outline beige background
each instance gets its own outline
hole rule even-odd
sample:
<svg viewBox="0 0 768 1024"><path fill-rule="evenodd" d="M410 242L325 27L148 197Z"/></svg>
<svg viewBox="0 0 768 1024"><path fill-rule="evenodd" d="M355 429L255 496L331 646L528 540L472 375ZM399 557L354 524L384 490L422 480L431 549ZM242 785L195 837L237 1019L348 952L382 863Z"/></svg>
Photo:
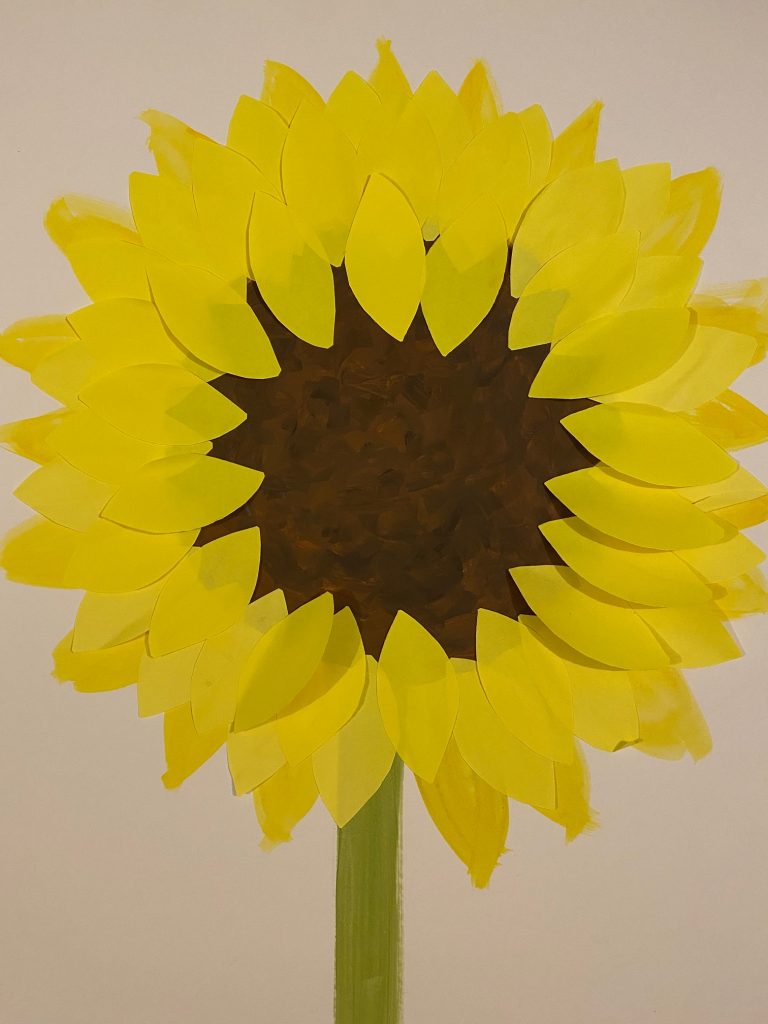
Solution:
<svg viewBox="0 0 768 1024"><path fill-rule="evenodd" d="M414 83L433 65L457 85L475 55L489 58L510 108L541 101L558 129L597 95L607 102L600 153L631 162L671 159L677 173L715 163L727 185L720 224L709 250L705 281L768 273L765 233L768 208L765 45L768 17L762 0L549 2L347 2L196 0L4 3L0 47L2 169L0 319L72 309L84 301L64 261L42 233L41 216L51 196L70 189L125 200L127 172L150 167L136 113L151 105L170 111L220 139L239 93L259 91L261 62L267 56L296 65L326 93L345 69L369 70L376 35L390 34ZM221 756L177 793L163 791L160 720L137 721L132 691L87 698L51 682L49 651L70 624L78 596L0 585L3 654L2 729L0 1010L2 1024L237 1024L330 1022L334 830L317 808L288 847L263 855L248 800L231 798ZM450 1024L760 1024L768 1019L766 762L768 624L750 620L737 628L749 654L735 665L690 674L715 736L715 752L700 766L650 761L634 752L590 756L602 830L566 848L553 826L520 808L513 813L509 854L487 893L474 891L407 786L405 821L406 1022ZM1 375L3 419L44 411L49 405L13 370ZM21 461L2 454L0 516L6 528L25 512L7 493L27 472ZM753 373L745 392L768 405L768 372ZM746 465L768 477L768 456L751 452Z"/></svg>

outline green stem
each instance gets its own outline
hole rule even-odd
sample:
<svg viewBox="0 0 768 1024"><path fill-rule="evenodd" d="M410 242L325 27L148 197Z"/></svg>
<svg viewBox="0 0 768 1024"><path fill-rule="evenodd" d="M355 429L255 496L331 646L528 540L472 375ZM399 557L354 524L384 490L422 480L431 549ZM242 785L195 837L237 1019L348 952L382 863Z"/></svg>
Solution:
<svg viewBox="0 0 768 1024"><path fill-rule="evenodd" d="M335 1024L401 1024L402 919L401 904L401 829L402 763L397 757L388 775L377 792L345 827L338 830L336 891Z"/></svg>

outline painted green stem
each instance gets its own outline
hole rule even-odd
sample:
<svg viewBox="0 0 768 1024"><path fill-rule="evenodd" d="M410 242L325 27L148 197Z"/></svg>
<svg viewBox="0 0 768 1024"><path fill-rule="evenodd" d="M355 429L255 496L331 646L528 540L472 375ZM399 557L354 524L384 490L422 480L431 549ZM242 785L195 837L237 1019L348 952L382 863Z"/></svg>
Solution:
<svg viewBox="0 0 768 1024"><path fill-rule="evenodd" d="M402 999L401 978L402 959L401 862L401 837L402 762L397 758L379 790L345 827L338 830L336 891L335 1024L400 1024Z"/></svg>

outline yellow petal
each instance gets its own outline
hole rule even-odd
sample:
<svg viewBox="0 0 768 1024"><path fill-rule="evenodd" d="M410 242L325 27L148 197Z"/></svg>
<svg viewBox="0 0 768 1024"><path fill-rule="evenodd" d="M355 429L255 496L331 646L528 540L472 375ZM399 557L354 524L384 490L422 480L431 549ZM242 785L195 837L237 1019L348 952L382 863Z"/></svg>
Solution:
<svg viewBox="0 0 768 1024"><path fill-rule="evenodd" d="M545 113L541 106L537 104L527 107L518 114L522 125L528 146L530 157L530 196L536 195L547 181L551 163L552 147L553 140L551 130Z"/></svg>
<svg viewBox="0 0 768 1024"><path fill-rule="evenodd" d="M407 200L395 185L379 175L373 175L369 181L349 233L345 262L350 286L360 304L381 327L398 340L404 338L420 302L425 283L425 252L420 225Z"/></svg>
<svg viewBox="0 0 768 1024"><path fill-rule="evenodd" d="M357 150L372 123L378 120L381 114L381 102L375 90L355 72L349 71L341 79L329 97L326 106L327 114Z"/></svg>
<svg viewBox="0 0 768 1024"><path fill-rule="evenodd" d="M509 347L515 349L557 341L587 321L602 316L618 307L630 287L637 263L637 234L632 229L576 244L555 256L538 271L525 286L514 309L509 330Z"/></svg>
<svg viewBox="0 0 768 1024"><path fill-rule="evenodd" d="M382 155L367 169L381 173L396 184L408 199L421 226L428 222L434 223L442 169L440 150L428 118L414 101L410 100L382 142Z"/></svg>
<svg viewBox="0 0 768 1024"><path fill-rule="evenodd" d="M272 61L266 61L264 67L264 76L261 100L276 111L289 124L301 104L322 108L323 100L311 84L292 68L284 64Z"/></svg>
<svg viewBox="0 0 768 1024"><path fill-rule="evenodd" d="M145 650L140 663L137 689L138 713L141 718L158 714L179 706L189 704L191 680L195 664L203 644L199 643L163 656L152 656Z"/></svg>
<svg viewBox="0 0 768 1024"><path fill-rule="evenodd" d="M101 593L107 593L141 589L155 582L172 569L191 548L198 534L198 530L162 535L154 535L126 528L99 518L86 532L74 535L77 539L67 569L65 585Z"/></svg>
<svg viewBox="0 0 768 1024"><path fill-rule="evenodd" d="M297 765L330 740L348 721L357 709L366 680L366 667L365 652L356 621L350 609L345 607L335 615L327 645L310 681L285 710L278 722L278 734L289 765Z"/></svg>
<svg viewBox="0 0 768 1024"><path fill-rule="evenodd" d="M379 709L377 692L376 663L372 657L366 657L367 679L362 697L355 713L332 737L328 742L314 753L312 759L314 774L321 798L339 828L347 824L378 789L390 771L395 753L394 748L384 728Z"/></svg>
<svg viewBox="0 0 768 1024"><path fill-rule="evenodd" d="M90 651L112 647L136 638L147 632L162 583L161 581L141 589L120 593L86 593L79 606L74 626L72 647L74 651Z"/></svg>
<svg viewBox="0 0 768 1024"><path fill-rule="evenodd" d="M440 154L443 168L449 167L457 158L470 141L473 133L468 115L455 94L440 75L435 71L430 71L413 94L413 103L420 108L427 118L436 139Z"/></svg>
<svg viewBox="0 0 768 1024"><path fill-rule="evenodd" d="M220 436L243 422L246 416L237 406L198 378L179 367L156 364L146 364L117 370L87 386L80 394L81 402L119 430L148 443L188 445Z"/></svg>
<svg viewBox="0 0 768 1024"><path fill-rule="evenodd" d="M147 266L158 261L160 257L144 247L137 236L135 241L118 238L93 238L74 243L67 249L67 256L78 281L93 301L127 297L149 299L149 288L147 280Z"/></svg>
<svg viewBox="0 0 768 1024"><path fill-rule="evenodd" d="M122 239L134 242L138 240L130 213L114 204L87 196L68 194L54 201L48 209L45 219L45 226L49 235L62 251L68 253L71 246L83 241L97 239Z"/></svg>
<svg viewBox="0 0 768 1024"><path fill-rule="evenodd" d="M718 543L731 533L727 528L673 491L630 482L602 467L594 467L547 480L546 487L577 516L593 528L627 544L660 550L673 550Z"/></svg>
<svg viewBox="0 0 768 1024"><path fill-rule="evenodd" d="M529 566L510 569L511 575L529 606L548 628L572 647L600 663L614 667L633 669L656 668L668 665L671 659L639 616L631 608L614 603L586 584L570 568L559 566Z"/></svg>
<svg viewBox="0 0 768 1024"><path fill-rule="evenodd" d="M170 574L160 592L151 620L148 639L149 649L153 656L165 655L216 635L229 628L243 615L255 588L260 559L260 535L258 526L227 535L191 550L187 556Z"/></svg>
<svg viewBox="0 0 768 1024"><path fill-rule="evenodd" d="M213 756L226 740L227 733L225 728L220 728L208 733L198 734L193 721L190 704L183 704L166 711L164 717L164 743L167 768L161 779L168 790L177 787Z"/></svg>
<svg viewBox="0 0 768 1024"><path fill-rule="evenodd" d="M309 682L319 663L331 632L333 620L333 596L325 593L301 606L273 626L256 646L246 663L240 677L238 703L234 725L236 731L252 729L275 717L287 707Z"/></svg>
<svg viewBox="0 0 768 1024"><path fill-rule="evenodd" d="M721 583L748 572L764 561L765 555L756 544L743 534L738 533L724 541L695 548L689 548L679 553L680 557L698 573L711 583Z"/></svg>
<svg viewBox="0 0 768 1024"><path fill-rule="evenodd" d="M657 608L640 610L638 614L654 631L675 655L680 666L686 668L704 667L739 658L743 652L734 638L722 621L722 615L714 604L683 608Z"/></svg>
<svg viewBox="0 0 768 1024"><path fill-rule="evenodd" d="M248 605L242 617L226 630L206 640L196 663L191 683L191 706L196 728L203 733L224 725L229 727L234 719L240 675L246 660L258 642L275 623L288 615L283 592L276 590Z"/></svg>
<svg viewBox="0 0 768 1024"><path fill-rule="evenodd" d="M555 764L556 793L557 805L555 809L537 808L543 815L563 828L567 842L572 841L585 831L593 831L597 824L594 814L589 804L589 775L587 766L577 744L575 745L576 755L568 765Z"/></svg>
<svg viewBox="0 0 768 1024"><path fill-rule="evenodd" d="M669 202L663 218L656 228L648 234L647 253L655 255L683 252L697 254L701 251L713 229L719 212L721 184L717 171L713 167L679 177L671 181Z"/></svg>
<svg viewBox="0 0 768 1024"><path fill-rule="evenodd" d="M667 759L679 759L687 752L696 761L711 751L711 737L700 710L680 673L673 671L660 672L632 673L631 678L640 720L640 739L635 748L651 756Z"/></svg>
<svg viewBox="0 0 768 1024"><path fill-rule="evenodd" d="M426 256L426 277L422 301L422 310L434 342L441 353L447 355L471 334L491 308L498 294L504 275L508 250L505 224L498 207L488 198L480 200L458 217L436 241Z"/></svg>
<svg viewBox="0 0 768 1024"><path fill-rule="evenodd" d="M768 589L764 575L758 569L730 581L725 588L725 593L716 601L719 611L730 619L738 618L748 614L763 613L768 612Z"/></svg>
<svg viewBox="0 0 768 1024"><path fill-rule="evenodd" d="M628 401L656 405L671 411L692 411L721 394L749 366L756 350L755 339L745 334L710 326L697 326L688 345L669 360L666 367L660 366L656 374L645 378L645 382L638 382L639 386L622 385L626 390L613 394L603 393L603 401Z"/></svg>
<svg viewBox="0 0 768 1024"><path fill-rule="evenodd" d="M107 692L137 683L140 662L144 651L143 637L105 650L82 652L72 651L72 632L62 639L53 652L54 667L53 676L61 681L71 681L76 691L86 693Z"/></svg>
<svg viewBox="0 0 768 1024"><path fill-rule="evenodd" d="M180 343L202 361L224 372L252 378L265 378L279 375L280 368L267 336L252 310L236 291L209 272L195 267L184 267L169 263L150 268L149 275L153 301L169 331Z"/></svg>
<svg viewBox="0 0 768 1024"><path fill-rule="evenodd" d="M768 439L768 415L749 401L733 391L727 390L715 398L699 406L691 415L692 420L696 426L724 448L738 449L761 443Z"/></svg>
<svg viewBox="0 0 768 1024"><path fill-rule="evenodd" d="M602 102L596 100L588 107L554 139L549 177L553 180L562 174L594 163L600 116L603 106Z"/></svg>
<svg viewBox="0 0 768 1024"><path fill-rule="evenodd" d="M627 168L622 171L625 188L625 202L622 217L622 227L630 227L640 231L642 252L647 248L647 239L664 217L669 203L671 172L670 163L653 163Z"/></svg>
<svg viewBox="0 0 768 1024"><path fill-rule="evenodd" d="M677 487L686 487L721 480L735 473L739 465L728 454L680 415L647 406L616 402L592 407L565 417L561 423L586 449L617 472L649 483Z"/></svg>
<svg viewBox="0 0 768 1024"><path fill-rule="evenodd" d="M64 410L57 410L53 412L34 417L0 425L0 443L6 450L42 465L56 459L57 453L50 443L50 436L59 428L72 418L72 414Z"/></svg>
<svg viewBox="0 0 768 1024"><path fill-rule="evenodd" d="M760 498L768 494L768 490L764 484L741 466L736 471L723 480L696 486L681 488L679 492L689 500L695 502L698 508L707 511L715 511L736 504Z"/></svg>
<svg viewBox="0 0 768 1024"><path fill-rule="evenodd" d="M199 528L224 518L247 502L257 490L264 478L264 473L230 462L199 454L179 454L148 463L122 484L103 509L104 518L150 533L171 533Z"/></svg>
<svg viewBox="0 0 768 1024"><path fill-rule="evenodd" d="M379 39L376 44L378 55L378 61L369 78L370 84L381 100L384 106L398 112L404 107L411 94L410 85L398 61L392 52L390 39Z"/></svg>
<svg viewBox="0 0 768 1024"><path fill-rule="evenodd" d="M252 791L277 772L286 762L278 738L276 724L271 721L254 729L241 732L230 732L227 737L227 746L228 762L235 793L241 795Z"/></svg>
<svg viewBox="0 0 768 1024"><path fill-rule="evenodd" d="M385 728L398 754L414 773L429 781L434 778L453 728L458 706L458 693L455 674L448 658L439 644L417 621L402 611L398 611L385 639L379 660L378 679L379 704Z"/></svg>
<svg viewBox="0 0 768 1024"><path fill-rule="evenodd" d="M227 147L247 157L261 172L278 195L282 195L282 189L280 164L288 126L285 121L275 109L262 101L243 94L238 101L229 124L227 139Z"/></svg>
<svg viewBox="0 0 768 1024"><path fill-rule="evenodd" d="M419 790L428 812L438 830L454 852L466 866L474 885L479 888L487 887L494 869L505 850L505 842L509 825L508 798L484 782L467 764L458 752L455 742L451 740L434 781L430 783L417 777Z"/></svg>
<svg viewBox="0 0 768 1024"><path fill-rule="evenodd" d="M553 762L532 750L509 732L491 706L483 691L474 662L454 658L453 663L459 688L459 708L454 734L457 746L461 755L474 772L495 789L522 802L555 808L555 779Z"/></svg>
<svg viewBox="0 0 768 1024"><path fill-rule="evenodd" d="M618 229L624 200L624 186L618 166L615 161L606 161L562 174L537 197L526 212L513 246L511 268L512 295L519 296L530 279L548 260L570 246L585 240L614 232Z"/></svg>
<svg viewBox="0 0 768 1024"><path fill-rule="evenodd" d="M523 647L522 629L517 620L480 608L477 621L477 669L486 695L504 727L533 751L550 760L567 760L572 754L572 743L569 729L558 717L548 699L549 691L562 684L562 679L548 678L540 670L540 663L530 662Z"/></svg>
<svg viewBox="0 0 768 1024"><path fill-rule="evenodd" d="M71 345L75 339L75 335L65 316L49 315L15 321L0 334L0 358L12 365L31 373L43 359Z"/></svg>
<svg viewBox="0 0 768 1024"><path fill-rule="evenodd" d="M651 309L617 313L592 321L575 330L555 346L546 358L529 391L530 397L567 398L603 396L650 381L672 365L684 351L690 340L689 314L686 309ZM624 396L627 400L644 401L629 396L632 392L626 391Z"/></svg>
<svg viewBox="0 0 768 1024"><path fill-rule="evenodd" d="M98 516L113 493L115 487L81 473L64 461L54 461L38 468L15 489L14 495L35 511L58 524L76 530L86 530Z"/></svg>
<svg viewBox="0 0 768 1024"><path fill-rule="evenodd" d="M150 128L150 136L148 140L148 147L152 153L160 174L174 178L188 186L192 184L192 160L195 140L200 134L180 120L166 113L151 109L143 112L140 117Z"/></svg>
<svg viewBox="0 0 768 1024"><path fill-rule="evenodd" d="M541 532L569 567L590 584L626 601L653 606L682 605L696 604L711 601L712 591L684 560L686 552L680 557L675 552L655 551L624 544L594 530L576 518L565 518L540 525Z"/></svg>
<svg viewBox="0 0 768 1024"><path fill-rule="evenodd" d="M330 265L315 249L298 217L282 203L266 195L257 194L254 199L249 231L249 257L251 273L263 298L274 314L294 335L311 344L324 348L332 346L335 317L335 297L333 277Z"/></svg>
<svg viewBox="0 0 768 1024"><path fill-rule="evenodd" d="M68 568L73 553L82 535L40 517L35 516L18 524L5 534L0 549L0 564L9 580L29 585L53 587L69 587L78 585L69 581Z"/></svg>
<svg viewBox="0 0 768 1024"><path fill-rule="evenodd" d="M718 509L718 518L738 529L744 529L761 524L768 519L768 496L765 496Z"/></svg>
<svg viewBox="0 0 768 1024"><path fill-rule="evenodd" d="M623 310L650 308L666 308L684 306L688 301L695 287L701 270L702 262L699 257L687 254L680 255L641 256L638 262L635 276L632 285L619 307Z"/></svg>
<svg viewBox="0 0 768 1024"><path fill-rule="evenodd" d="M77 408L79 393L96 374L96 361L81 342L78 341L45 357L31 373L31 380L34 385L64 405Z"/></svg>
<svg viewBox="0 0 768 1024"><path fill-rule="evenodd" d="M307 815L316 801L318 795L310 760L296 767L284 766L252 792L254 806L264 837L260 845L265 851L279 844L291 840L294 827Z"/></svg>
<svg viewBox="0 0 768 1024"><path fill-rule="evenodd" d="M342 262L350 228L361 194L363 182L358 170L354 146L338 128L327 112L305 104L300 107L290 127L285 144L282 161L283 186L287 205L308 224L320 240L330 263L338 266Z"/></svg>
<svg viewBox="0 0 768 1024"><path fill-rule="evenodd" d="M478 60L473 65L462 83L458 93L458 100L465 110L474 134L479 133L484 127L498 118L501 113L501 103L497 87L486 62Z"/></svg>
<svg viewBox="0 0 768 1024"><path fill-rule="evenodd" d="M142 242L148 248L178 262L206 267L210 265L210 256L201 231L192 188L173 177L135 172L129 176L129 191L131 207Z"/></svg>

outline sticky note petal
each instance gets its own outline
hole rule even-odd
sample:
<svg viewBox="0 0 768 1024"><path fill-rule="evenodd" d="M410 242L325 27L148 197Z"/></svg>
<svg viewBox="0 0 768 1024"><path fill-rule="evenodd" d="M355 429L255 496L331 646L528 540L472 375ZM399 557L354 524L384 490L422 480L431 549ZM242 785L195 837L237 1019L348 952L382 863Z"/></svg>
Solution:
<svg viewBox="0 0 768 1024"><path fill-rule="evenodd" d="M433 780L453 728L458 706L458 690L454 671L447 656L437 641L412 617L399 610L390 628L381 651L378 673L378 692L380 709L385 728L400 757L417 775L429 781Z"/></svg>
<svg viewBox="0 0 768 1024"><path fill-rule="evenodd" d="M79 393L93 377L96 369L96 361L83 344L78 341L47 356L35 367L30 376L33 384L42 391L64 405L73 408L77 407Z"/></svg>
<svg viewBox="0 0 768 1024"><path fill-rule="evenodd" d="M663 218L654 231L649 234L646 248L649 254L659 255L677 252L686 252L697 255L706 243L717 219L720 204L721 184L717 171L712 167L676 178L671 182L669 201Z"/></svg>
<svg viewBox="0 0 768 1024"><path fill-rule="evenodd" d="M0 425L0 445L10 452L42 465L56 459L58 453L50 446L50 436L56 429L73 417L70 412L63 410L56 411L39 416Z"/></svg>
<svg viewBox="0 0 768 1024"><path fill-rule="evenodd" d="M142 245L137 235L135 241L121 238L99 237L75 242L68 249L66 254L74 273L87 295L94 301L125 297L148 299L147 266L160 258Z"/></svg>
<svg viewBox="0 0 768 1024"><path fill-rule="evenodd" d="M531 197L537 194L547 181L551 164L553 138L550 126L543 108L536 103L519 112L519 116L528 147L530 159L530 193Z"/></svg>
<svg viewBox="0 0 768 1024"><path fill-rule="evenodd" d="M679 489L679 493L696 503L697 507L707 511L716 511L734 504L761 498L768 494L768 489L764 484L740 465L735 472L721 480Z"/></svg>
<svg viewBox="0 0 768 1024"><path fill-rule="evenodd" d="M398 112L403 108L411 94L410 85L400 65L392 51L391 42L385 39L379 39L376 44L378 53L378 61L369 78L370 84L379 97L383 105Z"/></svg>
<svg viewBox="0 0 768 1024"><path fill-rule="evenodd" d="M99 515L114 491L114 487L78 471L64 461L54 461L40 467L20 484L14 492L15 496L35 511L58 524L76 530L86 530Z"/></svg>
<svg viewBox="0 0 768 1024"><path fill-rule="evenodd" d="M680 255L642 256L638 261L635 276L631 286L620 306L622 310L650 308L672 308L686 305L692 294L700 274L702 262L697 256L684 254Z"/></svg>
<svg viewBox="0 0 768 1024"><path fill-rule="evenodd" d="M31 373L43 359L71 345L75 339L75 335L65 316L57 315L48 315L39 317L27 318L12 323L0 335L0 358L12 365Z"/></svg>
<svg viewBox="0 0 768 1024"><path fill-rule="evenodd" d="M103 509L104 518L150 533L171 533L199 528L223 518L247 502L258 489L264 478L263 473L234 463L199 454L180 454L153 461L142 467L119 487Z"/></svg>
<svg viewBox="0 0 768 1024"><path fill-rule="evenodd" d="M138 711L140 717L152 716L189 703L192 673L203 644L199 643L161 656L153 656L145 649L140 662L137 689Z"/></svg>
<svg viewBox="0 0 768 1024"><path fill-rule="evenodd" d="M640 741L635 745L637 749L648 755L665 759L679 759L687 753L696 761L710 752L712 743L710 734L701 712L681 674L674 671L659 672L632 673L631 678L639 717Z"/></svg>
<svg viewBox="0 0 768 1024"><path fill-rule="evenodd" d="M307 231L298 218L286 205L269 196L257 194L254 199L249 231L249 257L251 273L263 298L276 317L296 336L309 343L327 349L333 342L335 315L335 297L333 277L330 265L311 243Z"/></svg>
<svg viewBox="0 0 768 1024"><path fill-rule="evenodd" d="M266 60L264 67L264 76L261 100L276 111L288 124L292 121L301 103L322 109L323 100L313 86L299 73L285 64Z"/></svg>
<svg viewBox="0 0 768 1024"><path fill-rule="evenodd" d="M739 532L731 537L718 543L709 544L705 546L687 549L679 552L680 557L706 580L712 583L720 583L750 571L764 560L765 554L752 540Z"/></svg>
<svg viewBox="0 0 768 1024"><path fill-rule="evenodd" d="M454 658L453 662L459 687L459 709L454 733L456 744L461 755L474 772L495 789L522 802L555 808L555 779L553 762L522 743L508 731L486 697L474 662Z"/></svg>
<svg viewBox="0 0 768 1024"><path fill-rule="evenodd" d="M553 811L545 808L537 808L543 815L564 829L566 841L572 841L584 832L593 831L597 824L596 819L589 803L589 773L584 759L576 745L576 755L569 764L555 764L556 798L556 807Z"/></svg>
<svg viewBox="0 0 768 1024"><path fill-rule="evenodd" d="M500 116L502 107L497 87L486 61L479 60L474 62L459 88L458 99L465 111L474 134L479 133L482 129Z"/></svg>
<svg viewBox="0 0 768 1024"><path fill-rule="evenodd" d="M117 429L148 443L182 445L194 444L225 434L245 420L245 413L221 394L182 368L157 364L146 364L117 370L85 387L80 393L81 402Z"/></svg>
<svg viewBox="0 0 768 1024"><path fill-rule="evenodd" d="M418 777L417 782L422 799L435 826L453 851L466 866L473 884L479 888L486 888L504 850L509 823L508 798L484 782L469 766L459 753L455 741L451 740L434 781L430 783Z"/></svg>
<svg viewBox="0 0 768 1024"><path fill-rule="evenodd" d="M313 770L321 799L339 828L347 824L379 788L389 772L396 753L384 727L379 709L377 690L376 663L369 655L366 659L366 677L365 688L358 707L353 716L321 747L312 756Z"/></svg>
<svg viewBox="0 0 768 1024"><path fill-rule="evenodd" d="M560 566L529 566L510 569L511 575L529 606L548 628L576 650L605 665L628 669L659 668L669 664L672 659L636 612L630 608L600 597L569 568Z"/></svg>
<svg viewBox="0 0 768 1024"><path fill-rule="evenodd" d="M687 608L657 608L640 610L638 614L654 631L669 649L675 653L678 664L685 669L714 665L740 657L743 653L739 645L723 621L719 610L713 603Z"/></svg>
<svg viewBox="0 0 768 1024"><path fill-rule="evenodd" d="M724 448L735 450L761 443L768 439L768 415L748 400L730 390L726 390L721 394L699 406L689 415L696 426Z"/></svg>
<svg viewBox="0 0 768 1024"><path fill-rule="evenodd" d="M655 231L666 214L670 193L671 171L669 163L652 163L625 168L622 172L625 189L625 201L622 216L622 227L634 228L640 232L642 252L647 249L649 236Z"/></svg>
<svg viewBox="0 0 768 1024"><path fill-rule="evenodd" d="M305 687L285 710L278 722L278 735L289 764L297 765L326 743L347 723L358 707L366 681L366 664L364 646L352 611L347 607L335 614L327 645L311 679Z"/></svg>
<svg viewBox="0 0 768 1024"><path fill-rule="evenodd" d="M169 789L177 788L215 754L226 741L227 732L225 728L219 728L207 733L200 733L196 730L189 704L183 704L164 712L164 743L167 768L162 777L163 784Z"/></svg>
<svg viewBox="0 0 768 1024"><path fill-rule="evenodd" d="M529 394L536 398L570 398L603 396L650 381L672 365L683 353L690 342L689 314L686 309L648 309L611 314L585 324L568 335L552 349L532 383ZM632 398L626 393L625 400L643 402L643 398Z"/></svg>
<svg viewBox="0 0 768 1024"><path fill-rule="evenodd" d="M317 790L310 760L296 767L285 765L253 791L254 808L264 837L260 845L265 851L290 840L295 826L309 813L317 799Z"/></svg>
<svg viewBox="0 0 768 1024"><path fill-rule="evenodd" d="M173 177L135 172L129 176L129 191L131 207L142 243L147 247L175 261L200 266L208 266L210 258L201 230L192 188Z"/></svg>
<svg viewBox="0 0 768 1024"><path fill-rule="evenodd" d="M593 467L548 480L546 487L580 519L593 528L627 544L659 550L673 550L719 543L731 532L710 515L698 509L672 490L634 483L602 467Z"/></svg>
<svg viewBox="0 0 768 1024"><path fill-rule="evenodd" d="M236 795L242 795L251 792L276 773L286 762L278 737L275 722L269 722L254 729L241 732L230 732L227 737L227 751L229 767Z"/></svg>
<svg viewBox="0 0 768 1024"><path fill-rule="evenodd" d="M414 316L423 293L425 278L425 250L419 223L407 200L395 185L379 175L373 175L370 179L354 219L347 244L345 261L350 286L359 303L380 326L399 341L403 339Z"/></svg>
<svg viewBox="0 0 768 1024"><path fill-rule="evenodd" d="M413 94L413 102L424 114L429 122L440 152L442 168L447 168L453 163L472 138L473 132L469 117L464 107L442 77L435 71L431 71L425 77Z"/></svg>
<svg viewBox="0 0 768 1024"><path fill-rule="evenodd" d="M140 663L144 652L144 642L141 637L104 650L81 652L72 650L73 633L69 632L53 651L53 676L61 682L72 682L75 690L85 693L105 692L123 688L137 683Z"/></svg>
<svg viewBox="0 0 768 1024"><path fill-rule="evenodd" d="M570 246L586 240L615 232L620 222L624 198L624 186L618 166L615 161L606 161L565 173L552 182L535 200L526 212L515 240L510 271L512 294L518 297L530 279L548 260Z"/></svg>
<svg viewBox="0 0 768 1024"><path fill-rule="evenodd" d="M77 612L73 634L72 648L75 652L96 650L116 646L139 637L148 630L151 618L161 587L160 581L142 589L120 593L85 593Z"/></svg>
<svg viewBox="0 0 768 1024"><path fill-rule="evenodd" d="M561 421L564 427L590 452L619 473L649 483L677 487L686 487L722 480L736 472L738 465L734 459L680 415L648 406L617 402L593 407L567 416Z"/></svg>
<svg viewBox="0 0 768 1024"><path fill-rule="evenodd" d="M395 183L408 199L421 225L435 221L437 200L442 171L442 163L440 149L428 118L415 101L411 98L381 144L382 150L379 159L368 169L377 171Z"/></svg>
<svg viewBox="0 0 768 1024"><path fill-rule="evenodd" d="M566 172L588 166L594 163L600 116L603 105L601 101L595 101L580 114L554 139L549 176L553 180Z"/></svg>
<svg viewBox="0 0 768 1024"><path fill-rule="evenodd" d="M288 129L287 123L275 109L264 102L243 94L238 101L229 124L227 139L227 147L245 156L259 169L277 195L282 196L281 172L280 168L282 153Z"/></svg>
<svg viewBox="0 0 768 1024"><path fill-rule="evenodd" d="M333 596L325 593L299 607L274 625L253 650L241 673L237 708L234 725L236 731L252 729L275 717L284 710L309 682L321 659L331 632L333 620Z"/></svg>
<svg viewBox="0 0 768 1024"><path fill-rule="evenodd" d="M260 561L260 535L258 526L223 536L191 551L170 574L161 590L151 618L148 641L150 652L155 656L168 654L216 635L234 624L245 612L255 587Z"/></svg>
<svg viewBox="0 0 768 1024"><path fill-rule="evenodd" d="M326 106L327 114L357 150L371 123L381 117L381 101L374 89L357 72L349 71L342 78L329 96Z"/></svg>

